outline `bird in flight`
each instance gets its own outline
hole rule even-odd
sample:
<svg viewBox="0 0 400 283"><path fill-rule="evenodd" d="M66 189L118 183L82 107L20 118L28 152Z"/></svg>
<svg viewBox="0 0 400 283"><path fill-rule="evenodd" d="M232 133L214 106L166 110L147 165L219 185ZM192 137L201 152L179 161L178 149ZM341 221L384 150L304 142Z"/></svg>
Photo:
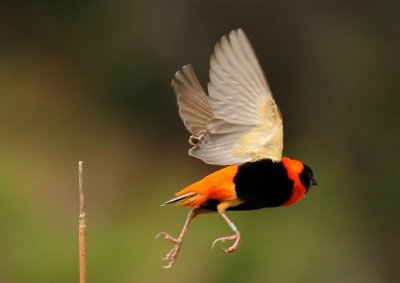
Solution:
<svg viewBox="0 0 400 283"><path fill-rule="evenodd" d="M190 223L197 215L212 211L219 213L233 231L233 235L219 238L213 242L212 247L219 242L233 241L231 247L222 249L227 253L232 253L239 248L241 237L239 230L225 213L230 210L252 210L270 207L287 206L295 203L302 199L310 187L317 184L310 167L297 160L282 156L283 144L283 126L281 113L273 98L271 91L251 45L242 29L232 31L215 45L214 52L210 60L208 96L200 84L191 65L186 65L176 72L172 84L177 100L180 116L186 128L191 134L189 142L192 146L188 154L208 163L225 167L213 173L177 192L174 197L161 205L174 203L191 208L180 235L176 238L164 232L158 234L174 244L173 249L162 259L168 261L164 268L170 268L175 263Z"/></svg>

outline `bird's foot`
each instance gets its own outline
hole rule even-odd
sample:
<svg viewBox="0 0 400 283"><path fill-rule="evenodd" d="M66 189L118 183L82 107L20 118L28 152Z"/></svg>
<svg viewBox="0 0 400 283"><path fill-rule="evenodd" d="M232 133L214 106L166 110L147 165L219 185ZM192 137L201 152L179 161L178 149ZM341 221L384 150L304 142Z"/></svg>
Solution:
<svg viewBox="0 0 400 283"><path fill-rule="evenodd" d="M215 240L212 245L212 249L213 249L216 243L219 242L223 243L227 241L235 240L234 244L230 247L229 248L225 248L221 247L221 249L227 253L231 253L235 251L239 248L240 244L240 234L237 230L234 235L226 237L222 237Z"/></svg>
<svg viewBox="0 0 400 283"><path fill-rule="evenodd" d="M168 261L168 264L163 266L163 267L167 269L173 266L178 256L180 248L181 248L182 240L176 239L168 234L164 232L160 232L156 237L157 238L160 236L164 237L164 239L168 240L174 243L176 243L175 244L174 248L164 257L160 259Z"/></svg>

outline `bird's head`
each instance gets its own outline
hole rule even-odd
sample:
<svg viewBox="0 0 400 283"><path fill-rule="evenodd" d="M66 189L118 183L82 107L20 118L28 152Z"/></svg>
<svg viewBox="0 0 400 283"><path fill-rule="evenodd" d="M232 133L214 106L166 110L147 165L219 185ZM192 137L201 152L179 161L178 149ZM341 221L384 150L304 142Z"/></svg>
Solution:
<svg viewBox="0 0 400 283"><path fill-rule="evenodd" d="M318 185L316 180L315 179L312 171L310 167L304 164L304 167L302 171L299 176L302 183L306 188L308 192L308 190L311 186L315 186Z"/></svg>

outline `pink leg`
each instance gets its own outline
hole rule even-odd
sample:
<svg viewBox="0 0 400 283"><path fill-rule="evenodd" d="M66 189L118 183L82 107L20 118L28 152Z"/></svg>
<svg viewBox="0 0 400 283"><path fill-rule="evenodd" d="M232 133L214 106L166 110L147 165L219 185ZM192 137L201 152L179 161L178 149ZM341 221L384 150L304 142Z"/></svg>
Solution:
<svg viewBox="0 0 400 283"><path fill-rule="evenodd" d="M215 240L212 245L212 249L213 249L215 244L220 241L223 243L227 241L234 240L235 240L234 244L230 247L226 249L225 248L221 248L227 253L231 253L235 251L239 248L240 244L240 233L237 228L233 223L227 216L224 212L219 212L221 215L225 220L233 231L234 233L234 235L226 237L222 237Z"/></svg>
<svg viewBox="0 0 400 283"><path fill-rule="evenodd" d="M164 268L168 268L172 267L176 260L178 256L183 240L184 237L188 229L190 223L192 219L196 217L200 212L200 208L193 208L189 213L183 228L180 235L179 235L178 239L176 239L168 234L164 232L159 233L156 237L162 236L166 239L176 244L175 245L173 249L163 258L161 259L169 261L167 265L163 266Z"/></svg>

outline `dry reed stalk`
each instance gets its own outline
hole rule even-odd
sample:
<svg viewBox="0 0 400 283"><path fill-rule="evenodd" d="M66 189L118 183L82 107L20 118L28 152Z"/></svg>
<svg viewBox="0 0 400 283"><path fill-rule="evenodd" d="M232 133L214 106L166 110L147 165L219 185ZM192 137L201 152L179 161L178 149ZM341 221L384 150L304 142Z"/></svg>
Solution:
<svg viewBox="0 0 400 283"><path fill-rule="evenodd" d="M80 202L79 225L79 257L80 279L80 283L87 283L87 265L86 242L86 228L85 209L84 202L83 179L83 161L79 161L79 198Z"/></svg>

